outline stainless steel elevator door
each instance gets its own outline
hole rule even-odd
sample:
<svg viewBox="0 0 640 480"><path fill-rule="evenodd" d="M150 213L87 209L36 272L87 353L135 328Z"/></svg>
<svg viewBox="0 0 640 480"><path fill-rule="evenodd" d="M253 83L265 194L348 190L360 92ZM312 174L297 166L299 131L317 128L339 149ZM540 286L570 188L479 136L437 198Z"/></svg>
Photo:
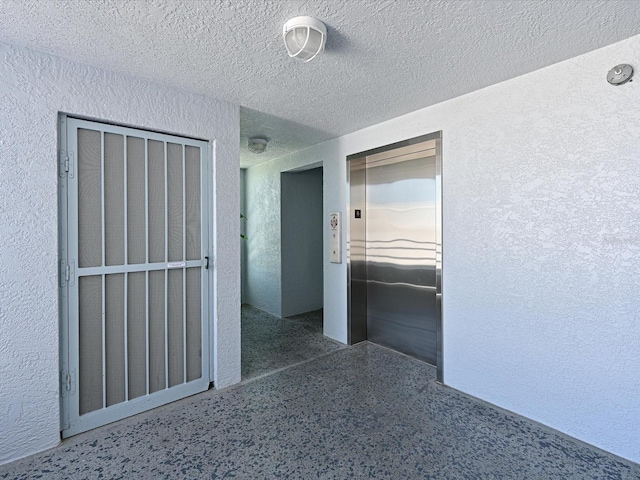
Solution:
<svg viewBox="0 0 640 480"><path fill-rule="evenodd" d="M365 223L367 330L368 340L436 364L436 243L436 159L435 140L423 143L367 156L366 161L366 219Z"/></svg>

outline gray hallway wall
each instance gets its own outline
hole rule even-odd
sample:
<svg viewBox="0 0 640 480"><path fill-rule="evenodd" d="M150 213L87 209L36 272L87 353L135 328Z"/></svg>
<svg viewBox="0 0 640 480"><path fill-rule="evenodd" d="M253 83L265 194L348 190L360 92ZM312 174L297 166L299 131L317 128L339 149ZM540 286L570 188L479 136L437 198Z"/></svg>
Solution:
<svg viewBox="0 0 640 480"><path fill-rule="evenodd" d="M320 309L323 305L323 249L322 223L323 215L323 172L321 167L301 172L282 172L281 177L281 316L288 316Z"/></svg>

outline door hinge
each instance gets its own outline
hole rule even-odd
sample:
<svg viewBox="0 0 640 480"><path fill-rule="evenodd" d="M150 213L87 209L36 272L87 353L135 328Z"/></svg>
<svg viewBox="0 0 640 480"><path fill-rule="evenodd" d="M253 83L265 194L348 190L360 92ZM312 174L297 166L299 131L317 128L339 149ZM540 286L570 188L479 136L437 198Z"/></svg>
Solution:
<svg viewBox="0 0 640 480"><path fill-rule="evenodd" d="M59 173L61 178L65 177L68 171L69 167L69 162L68 157L66 154L66 152L61 150L59 153Z"/></svg>
<svg viewBox="0 0 640 480"><path fill-rule="evenodd" d="M63 397L75 394L75 370L67 371L63 370L61 373L61 393Z"/></svg>
<svg viewBox="0 0 640 480"><path fill-rule="evenodd" d="M74 262L72 261L68 263L64 260L60 260L60 283L61 287L70 286L75 286L75 281L74 277L75 273L74 268Z"/></svg>
<svg viewBox="0 0 640 480"><path fill-rule="evenodd" d="M69 274L67 270L68 266L65 261L66 260L60 260L60 286L64 288L67 284L67 280Z"/></svg>
<svg viewBox="0 0 640 480"><path fill-rule="evenodd" d="M73 152L69 151L70 152L61 151L59 152L60 172L60 177L68 176L73 179Z"/></svg>

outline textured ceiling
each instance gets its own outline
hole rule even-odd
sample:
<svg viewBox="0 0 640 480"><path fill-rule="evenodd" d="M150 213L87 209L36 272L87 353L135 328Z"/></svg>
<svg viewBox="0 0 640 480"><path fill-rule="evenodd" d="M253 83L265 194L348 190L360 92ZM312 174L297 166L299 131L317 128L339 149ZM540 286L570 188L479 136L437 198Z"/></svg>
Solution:
<svg viewBox="0 0 640 480"><path fill-rule="evenodd" d="M126 1L48 0L0 0L0 41L28 47L106 69L116 71L241 104L241 166L253 165L409 112L496 83L615 42L640 33L640 4L638 0L531 0L527 1L439 0L304 0L278 1L256 0L203 1L171 0ZM329 29L326 52L308 64L287 57L281 38L281 27L286 20L297 15L311 15L323 21ZM259 156L247 152L246 139L256 134L271 140L267 152ZM625 59L611 59L612 66Z"/></svg>

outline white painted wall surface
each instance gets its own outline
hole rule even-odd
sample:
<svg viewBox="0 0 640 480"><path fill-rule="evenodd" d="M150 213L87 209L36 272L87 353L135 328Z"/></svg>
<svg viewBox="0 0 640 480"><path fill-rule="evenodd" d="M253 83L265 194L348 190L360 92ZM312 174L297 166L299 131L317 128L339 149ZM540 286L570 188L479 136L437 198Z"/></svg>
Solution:
<svg viewBox="0 0 640 480"><path fill-rule="evenodd" d="M56 445L59 441L58 355L57 206L57 119L59 111L145 128L198 137L214 141L214 209L215 268L212 272L211 283L215 288L211 311L215 334L215 353L212 368L217 387L223 387L240 380L240 344L239 205L239 112L237 106L74 63L32 51L0 44L0 106L0 307L0 464Z"/></svg>
<svg viewBox="0 0 640 480"><path fill-rule="evenodd" d="M284 317L317 310L323 308L323 194L322 189L323 179L322 168L315 168L306 171L291 173L286 172L281 174L281 283L282 287L281 298L281 315Z"/></svg>
<svg viewBox="0 0 640 480"><path fill-rule="evenodd" d="M247 288L244 296L247 303L255 307L278 316L282 316L281 257L281 173L310 165L321 166L317 158L299 153L282 159L270 161L247 169L245 181L246 189L247 214L246 230L248 238L246 243L247 253Z"/></svg>
<svg viewBox="0 0 640 480"><path fill-rule="evenodd" d="M339 138L248 170L253 187L247 206L253 217L249 256L266 255L260 274L266 278L279 272L279 204L274 183L280 172L313 161L324 162L324 214L347 209L345 156L439 130L443 130L443 295L445 380L448 385L528 417L611 452L640 463L640 121L640 80L615 88L605 81L607 70L625 61L640 71L640 35L614 45ZM324 334L342 342L347 342L346 264L332 265L324 255ZM279 282L256 281L255 271L249 280L252 298L278 298Z"/></svg>

